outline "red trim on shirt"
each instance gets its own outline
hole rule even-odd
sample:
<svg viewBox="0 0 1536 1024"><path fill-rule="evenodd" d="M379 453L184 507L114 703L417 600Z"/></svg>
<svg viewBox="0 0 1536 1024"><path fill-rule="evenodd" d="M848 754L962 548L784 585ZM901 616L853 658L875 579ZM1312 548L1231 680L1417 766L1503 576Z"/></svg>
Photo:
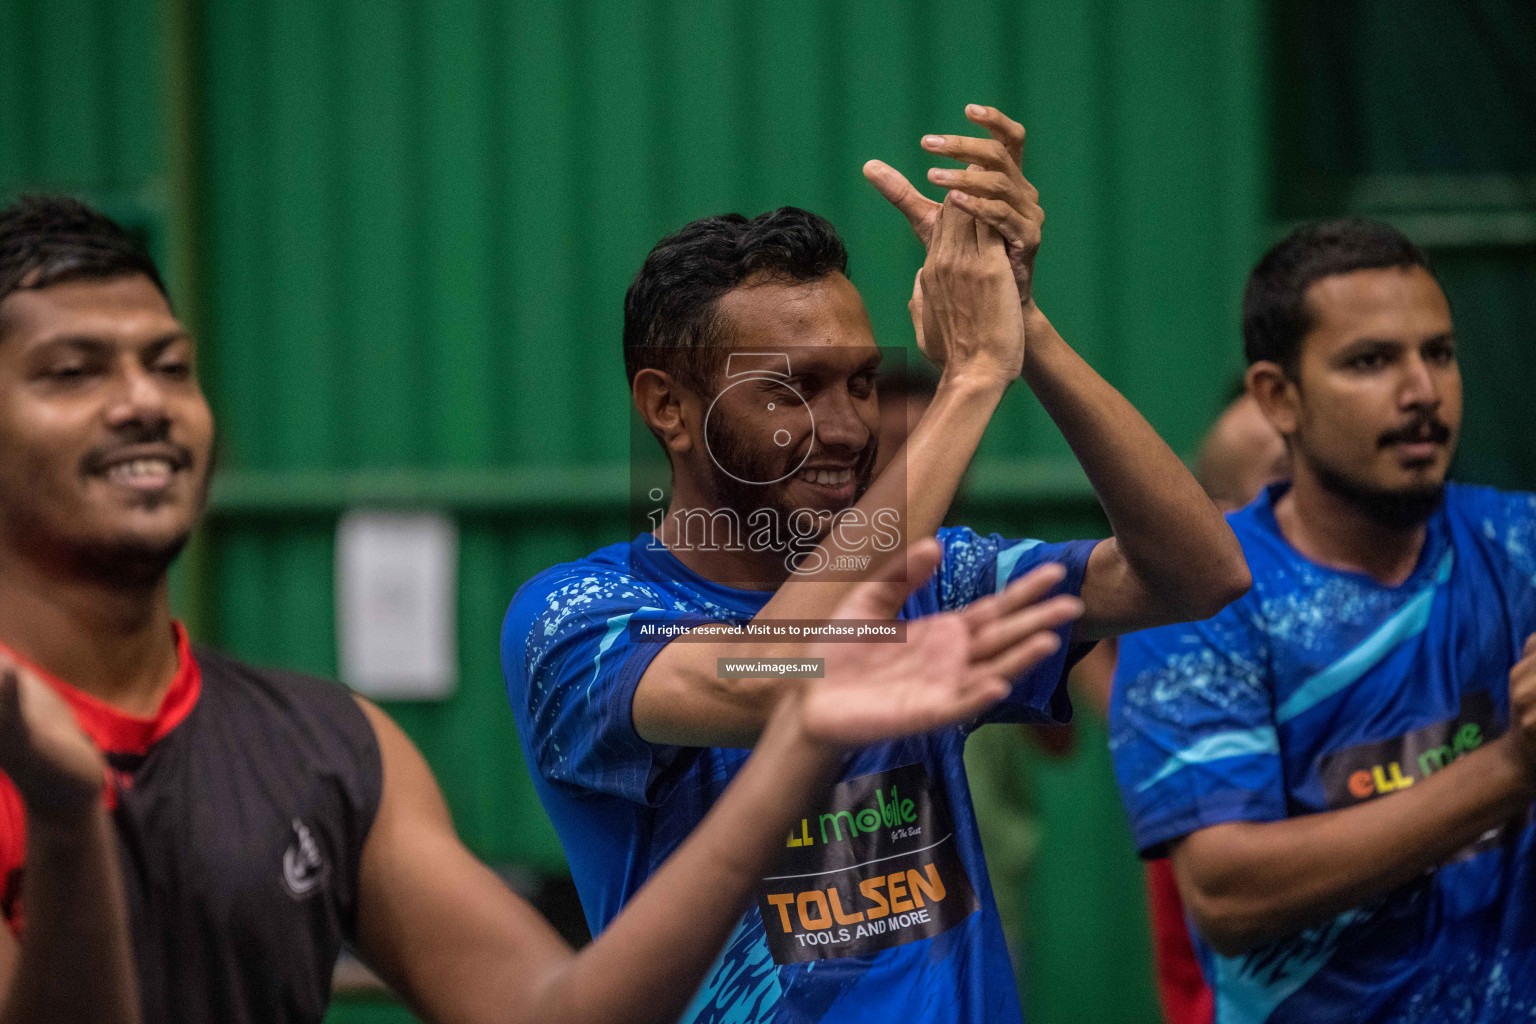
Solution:
<svg viewBox="0 0 1536 1024"><path fill-rule="evenodd" d="M131 715L104 701L74 687L43 670L0 643L0 648L33 671L63 697L70 706L83 730L104 751L109 753L142 754L181 723L191 711L201 692L201 672L191 652L186 631L179 622L172 622L177 650L178 668L155 714L147 718Z"/></svg>

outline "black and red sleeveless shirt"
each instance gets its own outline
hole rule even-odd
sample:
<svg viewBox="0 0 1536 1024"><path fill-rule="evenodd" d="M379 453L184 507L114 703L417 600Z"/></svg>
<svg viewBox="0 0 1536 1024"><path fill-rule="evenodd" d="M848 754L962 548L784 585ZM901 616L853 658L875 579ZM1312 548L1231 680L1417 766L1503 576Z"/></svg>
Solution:
<svg viewBox="0 0 1536 1024"><path fill-rule="evenodd" d="M192 649L180 624L176 625L179 670L153 718L132 717L36 669L68 701L82 727L106 754L112 778L108 793L127 899L145 1021L196 1024L320 1022L329 1000L333 967L343 941L354 937L360 857L382 793L382 763L373 727L347 691L337 684L284 671L253 668L211 650ZM8 778L0 773L0 910L14 933L24 929L25 814L19 795Z"/></svg>

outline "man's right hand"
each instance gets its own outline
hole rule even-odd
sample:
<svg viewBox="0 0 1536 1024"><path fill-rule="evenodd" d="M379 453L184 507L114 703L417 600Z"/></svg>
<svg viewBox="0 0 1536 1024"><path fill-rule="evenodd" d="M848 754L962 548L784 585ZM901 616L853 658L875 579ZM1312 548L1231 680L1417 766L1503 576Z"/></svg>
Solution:
<svg viewBox="0 0 1536 1024"><path fill-rule="evenodd" d="M1025 335L1019 295L1002 237L991 227L978 221L949 198L942 206L920 278L922 330L920 342L925 353L953 379L974 375L1007 384L1022 373Z"/></svg>
<svg viewBox="0 0 1536 1024"><path fill-rule="evenodd" d="M1052 655L1061 646L1058 630L1082 613L1082 601L1071 595L1046 596L1064 577L1064 568L1052 563L1040 567L1002 590L960 610L908 620L904 642L824 643L810 648L809 655L824 658L825 678L806 684L800 708L807 733L821 742L851 747L928 731L977 717L1008 695L1012 681ZM929 537L888 560L870 579L857 584L832 615L834 619L857 620L895 618L905 600L935 573L943 556L939 542Z"/></svg>
<svg viewBox="0 0 1536 1024"><path fill-rule="evenodd" d="M1524 774L1529 787L1536 791L1536 634L1532 634L1526 641L1521 658L1511 669L1509 683L1510 725L1504 740Z"/></svg>
<svg viewBox="0 0 1536 1024"><path fill-rule="evenodd" d="M1171 851L1180 891L1192 919L1218 953L1235 957L1266 943L1322 923L1349 908L1361 906L1443 863L1483 836L1513 820L1523 820L1536 796L1536 638L1533 634L1510 673L1510 726L1498 740L1472 751L1406 789L1344 808L1268 821L1231 821L1202 828L1174 842Z"/></svg>
<svg viewBox="0 0 1536 1024"><path fill-rule="evenodd" d="M0 655L0 768L15 784L31 816L46 820L68 820L90 810L102 795L105 775L105 761L100 751L82 731L66 703L41 680L13 660Z"/></svg>
<svg viewBox="0 0 1536 1024"><path fill-rule="evenodd" d="M26 810L26 928L20 942L0 926L0 1024L58 1024L91 1021L100 1024L140 1024L142 1017L125 899L111 823L101 805L106 766L102 754L80 728L66 702L31 671L0 654L0 767L19 790Z"/></svg>

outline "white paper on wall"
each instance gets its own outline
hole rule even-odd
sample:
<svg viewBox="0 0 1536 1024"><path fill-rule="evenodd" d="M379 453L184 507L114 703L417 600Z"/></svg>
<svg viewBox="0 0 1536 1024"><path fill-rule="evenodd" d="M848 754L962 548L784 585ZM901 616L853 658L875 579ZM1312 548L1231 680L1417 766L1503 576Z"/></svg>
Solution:
<svg viewBox="0 0 1536 1024"><path fill-rule="evenodd" d="M454 522L444 515L354 511L339 520L336 541L336 595L340 674L344 683L366 696L379 699L433 700L450 697L456 687L456 594L457 534Z"/></svg>

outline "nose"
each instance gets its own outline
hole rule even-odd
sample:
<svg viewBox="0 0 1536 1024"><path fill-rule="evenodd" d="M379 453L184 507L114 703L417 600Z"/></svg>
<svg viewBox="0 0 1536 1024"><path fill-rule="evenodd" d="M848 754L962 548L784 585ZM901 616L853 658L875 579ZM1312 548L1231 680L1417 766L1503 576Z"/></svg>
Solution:
<svg viewBox="0 0 1536 1024"><path fill-rule="evenodd" d="M843 449L849 452L863 451L869 441L872 431L859 415L851 398L846 392L833 391L826 394L823 400L814 405L816 440L821 447L829 449Z"/></svg>
<svg viewBox="0 0 1536 1024"><path fill-rule="evenodd" d="M1409 357L1400 395L1400 403L1405 408L1426 408L1432 410L1439 406L1441 399L1440 389L1433 367L1419 354L1415 353Z"/></svg>
<svg viewBox="0 0 1536 1024"><path fill-rule="evenodd" d="M165 391L160 380L147 368L134 359L126 358L124 366L116 376L112 394L106 409L107 425L115 429L135 424L163 425L169 418Z"/></svg>

